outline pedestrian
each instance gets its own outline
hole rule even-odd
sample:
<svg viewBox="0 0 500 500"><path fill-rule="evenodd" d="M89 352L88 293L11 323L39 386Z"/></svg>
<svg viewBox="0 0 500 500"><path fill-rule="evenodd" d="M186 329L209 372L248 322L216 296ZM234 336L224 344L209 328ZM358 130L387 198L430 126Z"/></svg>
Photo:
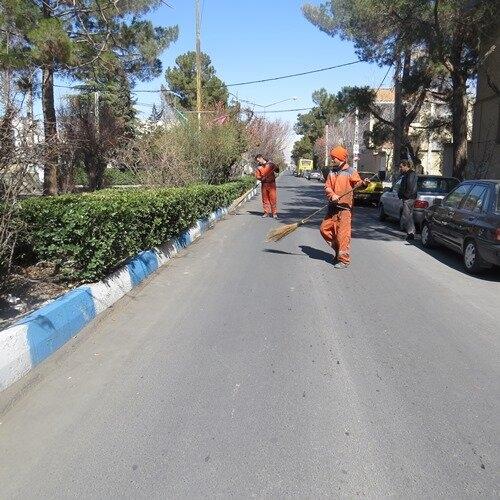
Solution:
<svg viewBox="0 0 500 500"><path fill-rule="evenodd" d="M327 214L320 227L321 234L325 240L335 250L334 267L338 269L343 269L348 267L350 263L351 225L352 221L353 193L348 194L340 199L341 196L358 187L369 185L369 180L362 180L357 171L348 164L348 153L345 148L338 146L331 150L332 167L325 184L326 196L330 203Z"/></svg>
<svg viewBox="0 0 500 500"><path fill-rule="evenodd" d="M414 204L417 194L417 175L412 166L412 162L408 160L402 160L400 163L400 170L402 177L398 192L398 196L403 202L401 221L401 227L406 233L406 238L408 242L415 238L415 227L413 213Z"/></svg>
<svg viewBox="0 0 500 500"><path fill-rule="evenodd" d="M254 157L259 166L256 170L255 174L257 179L261 181L262 200L264 213L261 217L268 217L271 215L276 219L278 218L277 205L276 173L279 173L279 169L276 165L265 158L262 154L259 154Z"/></svg>

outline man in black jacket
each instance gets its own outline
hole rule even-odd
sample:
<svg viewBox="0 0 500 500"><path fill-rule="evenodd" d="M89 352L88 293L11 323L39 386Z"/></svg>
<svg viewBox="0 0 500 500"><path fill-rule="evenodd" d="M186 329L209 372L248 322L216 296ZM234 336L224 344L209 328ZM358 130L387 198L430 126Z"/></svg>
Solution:
<svg viewBox="0 0 500 500"><path fill-rule="evenodd" d="M414 204L417 194L417 175L412 168L412 163L408 160L403 160L400 164L400 171L402 174L402 179L398 193L398 197L403 200L403 208L402 212L401 225L407 234L407 240L413 240L415 236L415 227L413 215L413 210Z"/></svg>

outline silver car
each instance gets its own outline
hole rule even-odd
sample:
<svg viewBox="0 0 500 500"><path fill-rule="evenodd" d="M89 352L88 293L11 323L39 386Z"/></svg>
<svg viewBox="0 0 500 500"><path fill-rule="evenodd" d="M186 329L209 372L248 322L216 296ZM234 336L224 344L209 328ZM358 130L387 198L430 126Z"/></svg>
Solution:
<svg viewBox="0 0 500 500"><path fill-rule="evenodd" d="M459 180L452 177L448 177L424 175L419 175L417 182L417 197L415 201L413 213L416 227L419 231L425 216L425 210L434 204L434 200L443 198L459 184ZM401 182L401 177L393 184L391 188L386 188L380 199L379 206L379 219L382 221L388 218L392 218L401 221L403 201L398 197L398 192Z"/></svg>
<svg viewBox="0 0 500 500"><path fill-rule="evenodd" d="M318 170L313 170L309 171L306 171L304 175L304 177L308 180L323 180L323 173Z"/></svg>

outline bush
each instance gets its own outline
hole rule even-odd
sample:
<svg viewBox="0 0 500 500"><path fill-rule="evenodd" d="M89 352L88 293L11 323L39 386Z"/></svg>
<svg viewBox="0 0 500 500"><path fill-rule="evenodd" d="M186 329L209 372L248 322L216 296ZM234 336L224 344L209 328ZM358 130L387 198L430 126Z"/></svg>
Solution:
<svg viewBox="0 0 500 500"><path fill-rule="evenodd" d="M37 260L49 261L55 264L62 278L72 280L90 281L102 278L114 268L139 252L157 246L178 235L192 226L197 220L205 217L218 208L226 206L248 189L254 182L253 178L245 178L237 181L217 186L199 185L183 188L132 189L127 191L115 190L106 190L80 195L67 195L56 197L32 198L22 202L20 216L27 229L22 235L21 247L29 249Z"/></svg>
<svg viewBox="0 0 500 500"><path fill-rule="evenodd" d="M117 157L118 164L125 165L136 174L141 183L150 186L184 186L196 182L215 184L223 184L239 174L239 165L248 145L247 136L244 123L240 120L236 112L220 109L203 116L200 123L196 116L187 116L184 120L164 126L158 126L144 131L126 144Z"/></svg>

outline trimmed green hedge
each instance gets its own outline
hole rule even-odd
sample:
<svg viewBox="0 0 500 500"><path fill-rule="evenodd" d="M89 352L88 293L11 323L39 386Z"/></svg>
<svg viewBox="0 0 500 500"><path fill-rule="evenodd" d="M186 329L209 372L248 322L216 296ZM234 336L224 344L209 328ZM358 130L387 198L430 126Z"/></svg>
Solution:
<svg viewBox="0 0 500 500"><path fill-rule="evenodd" d="M221 185L199 185L183 188L116 190L105 190L87 194L32 198L22 202L20 215L28 230L22 235L21 246L34 256L35 261L43 260L56 263L63 278L90 281L102 278L124 261L141 251L157 246L178 235L194 225L197 220L206 217L218 208L227 206L254 184L254 178L244 178L237 181Z"/></svg>

